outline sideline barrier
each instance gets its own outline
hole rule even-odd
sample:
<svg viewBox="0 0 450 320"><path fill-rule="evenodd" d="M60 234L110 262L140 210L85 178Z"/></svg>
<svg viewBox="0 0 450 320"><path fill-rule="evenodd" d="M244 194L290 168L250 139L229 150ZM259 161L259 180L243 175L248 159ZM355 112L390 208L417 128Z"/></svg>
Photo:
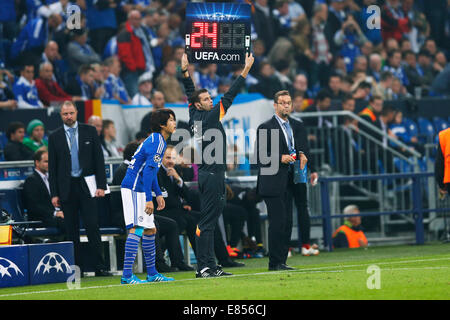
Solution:
<svg viewBox="0 0 450 320"><path fill-rule="evenodd" d="M53 244L38 244L22 245L4 246L0 247L0 288L18 286L43 284L54 283L64 283L76 271L73 270L74 262L73 242L62 242Z"/></svg>

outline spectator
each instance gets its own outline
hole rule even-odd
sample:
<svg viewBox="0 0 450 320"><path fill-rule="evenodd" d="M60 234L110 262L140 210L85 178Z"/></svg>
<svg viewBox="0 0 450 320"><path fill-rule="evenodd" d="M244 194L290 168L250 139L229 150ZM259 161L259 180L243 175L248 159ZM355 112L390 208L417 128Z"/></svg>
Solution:
<svg viewBox="0 0 450 320"><path fill-rule="evenodd" d="M38 93L40 99L46 107L49 107L52 103L57 102L62 102L66 100L80 100L80 97L73 97L68 94L59 86L57 82L53 80L54 77L52 64L49 62L45 62L40 65L39 70L39 78L35 82Z"/></svg>
<svg viewBox="0 0 450 320"><path fill-rule="evenodd" d="M87 27L90 33L90 41L97 54L102 54L105 46L108 40L116 34L117 24L115 9L117 5L115 1L103 0L85 0L86 4Z"/></svg>
<svg viewBox="0 0 450 320"><path fill-rule="evenodd" d="M356 13L356 19L358 22L361 29L365 36L374 46L379 47L382 43L382 37L380 28L373 28L373 24L369 26L368 21L373 21L375 25L381 25L381 16L373 16L374 12L368 10L369 7L377 4L377 0L362 0L363 4L362 9ZM372 19L374 20L369 20L369 18Z"/></svg>
<svg viewBox="0 0 450 320"><path fill-rule="evenodd" d="M325 32L328 42L330 45L331 51L333 54L337 53L338 49L340 45L334 42L335 35L342 27L345 22L349 17L346 14L344 10L344 0L331 0L328 10L328 16L326 21Z"/></svg>
<svg viewBox="0 0 450 320"><path fill-rule="evenodd" d="M139 77L138 82L138 93L133 97L132 102L133 105L137 105L146 106L151 105L150 98L151 97L153 88L152 77L150 73L144 73Z"/></svg>
<svg viewBox="0 0 450 320"><path fill-rule="evenodd" d="M416 56L413 51L406 51L403 56L403 59L406 63L404 69L405 74L409 81L409 85L407 87L409 93L414 94L415 88L426 89L427 85L425 83L426 79L423 78L424 74L423 71L417 63Z"/></svg>
<svg viewBox="0 0 450 320"><path fill-rule="evenodd" d="M424 49L421 49L419 53L417 59L418 66L422 71L424 84L430 86L432 82L435 77L432 65L431 55L429 54L428 50Z"/></svg>
<svg viewBox="0 0 450 320"><path fill-rule="evenodd" d="M158 27L160 24L159 20L160 16L158 11L154 8L149 8L144 12L146 13L143 19L143 23L142 27L147 34L149 38L156 71L161 70L162 66L163 50L162 46L166 38L159 37L158 32Z"/></svg>
<svg viewBox="0 0 450 320"><path fill-rule="evenodd" d="M26 129L28 136L23 139L23 144L28 148L34 153L35 152L42 147L47 148L48 146L48 141L44 138L45 132L45 128L43 122L37 119L33 119L28 125Z"/></svg>
<svg viewBox="0 0 450 320"><path fill-rule="evenodd" d="M322 88L324 87L328 78L329 65L332 60L332 54L330 51L330 46L325 35L325 23L327 20L328 14L327 5L325 4L316 3L312 20L312 39L313 47L312 45L313 61L313 69L310 76L310 85L315 86L318 82Z"/></svg>
<svg viewBox="0 0 450 320"><path fill-rule="evenodd" d="M392 99L395 100L407 98L412 96L409 94L405 86L403 86L401 80L396 77L394 77L392 85Z"/></svg>
<svg viewBox="0 0 450 320"><path fill-rule="evenodd" d="M364 55L368 60L370 56L374 51L373 45L366 37L366 40L362 45L360 49L363 56Z"/></svg>
<svg viewBox="0 0 450 320"><path fill-rule="evenodd" d="M301 4L294 0L288 0L289 8L289 15L294 27L299 21L307 19L305 11Z"/></svg>
<svg viewBox="0 0 450 320"><path fill-rule="evenodd" d="M186 146L182 149L178 157L176 168L180 175L184 181L198 181L198 166L195 162L196 156L196 152L195 148Z"/></svg>
<svg viewBox="0 0 450 320"><path fill-rule="evenodd" d="M23 144L25 133L25 127L23 123L19 122L11 122L7 129L6 134L8 141L4 149L4 153L5 161L13 161L32 160L33 156L33 152Z"/></svg>
<svg viewBox="0 0 450 320"><path fill-rule="evenodd" d="M131 103L131 99L130 99L126 88L121 78L120 79L121 65L119 59L115 56L105 59L105 64L108 69L109 74L105 82L105 93L102 99L114 99L118 100L122 104L127 104Z"/></svg>
<svg viewBox="0 0 450 320"><path fill-rule="evenodd" d="M90 65L82 65L79 69L77 76L69 82L66 88L66 92L70 95L80 97L84 100L98 99L101 98L104 91L102 88L96 88L95 83L94 76L94 72Z"/></svg>
<svg viewBox="0 0 450 320"><path fill-rule="evenodd" d="M448 95L450 95L450 64L448 64L444 70L439 74L435 78L432 83L432 91L437 94Z"/></svg>
<svg viewBox="0 0 450 320"><path fill-rule="evenodd" d="M366 74L368 69L368 65L367 58L364 56L359 56L354 60L353 72L362 72Z"/></svg>
<svg viewBox="0 0 450 320"><path fill-rule="evenodd" d="M111 157L122 157L123 151L123 146L117 141L116 136L116 129L113 121L108 119L104 119L102 125L102 136L106 149L108 150Z"/></svg>
<svg viewBox="0 0 450 320"><path fill-rule="evenodd" d="M293 29L290 35L290 39L294 47L294 58L297 64L297 67L300 72L302 71L308 74L312 73L311 72L311 64L315 56L312 53L310 43L311 31L311 27L308 19L304 18L299 21ZM256 58L254 62L258 61Z"/></svg>
<svg viewBox="0 0 450 320"><path fill-rule="evenodd" d="M3 81L4 74L5 75L9 73L10 72L6 70L2 70L0 67L0 110L4 109L13 110L17 108L17 102L14 95L13 91L9 88L7 83Z"/></svg>
<svg viewBox="0 0 450 320"><path fill-rule="evenodd" d="M351 14L347 19L342 25L342 28L336 32L333 39L332 39L337 51L339 51L339 54L344 57L347 67L347 72L352 72L352 67L354 62L357 57L365 59L367 69L367 59L365 55L361 56L361 52L360 48L364 43L368 41L362 32L359 26Z"/></svg>
<svg viewBox="0 0 450 320"><path fill-rule="evenodd" d="M411 50L415 53L417 53L427 37L430 35L430 27L426 19L425 15L414 8L414 0L402 0L402 8L406 17L409 19L411 26L411 30L406 35L411 43Z"/></svg>
<svg viewBox="0 0 450 320"><path fill-rule="evenodd" d="M22 67L21 71L21 75L17 82L14 84L13 89L14 94L18 103L18 108L43 108L44 106L42 102L38 98L38 92L33 78L34 76L34 66L31 64L27 64Z"/></svg>
<svg viewBox="0 0 450 320"><path fill-rule="evenodd" d="M373 125L375 125L378 120L379 115L381 112L383 108L383 100L381 96L380 96L375 95L370 98L368 106L359 113L360 117Z"/></svg>
<svg viewBox="0 0 450 320"><path fill-rule="evenodd" d="M333 248L353 248L366 247L368 246L368 242L362 230L361 223L361 216L352 216L360 213L359 208L355 205L350 205L345 207L343 211L344 215L352 215L351 217L345 218L344 224L337 229L333 234Z"/></svg>
<svg viewBox="0 0 450 320"><path fill-rule="evenodd" d="M261 62L260 65L260 73L258 79L258 83L249 87L249 92L257 92L261 94L268 99L272 99L275 93L281 90L282 86L278 78L274 76L274 70L272 66L267 62Z"/></svg>
<svg viewBox="0 0 450 320"><path fill-rule="evenodd" d="M16 15L15 4L15 0L5 0L0 2L0 39L7 39L11 41L14 39L17 33Z"/></svg>
<svg viewBox="0 0 450 320"><path fill-rule="evenodd" d="M67 50L68 60L70 68L70 73L75 74L80 65L82 65L100 62L100 57L89 44L87 44L88 35L86 29L76 29L72 31L72 41L68 45Z"/></svg>
<svg viewBox="0 0 450 320"><path fill-rule="evenodd" d="M431 38L427 38L429 39L426 39L424 44L423 49L425 49L430 53L431 57L433 57L437 54L438 50L435 40Z"/></svg>
<svg viewBox="0 0 450 320"><path fill-rule="evenodd" d="M341 76L336 74L332 74L329 79L328 84L328 90L330 91L332 100L340 100L343 98L344 94L345 93L341 91L341 82L342 78Z"/></svg>
<svg viewBox="0 0 450 320"><path fill-rule="evenodd" d="M383 70L385 71L389 71L396 77L401 80L401 81L404 86L408 86L409 85L409 81L401 65L402 59L401 51L399 50L395 50L388 52L388 65L384 66Z"/></svg>
<svg viewBox="0 0 450 320"><path fill-rule="evenodd" d="M159 186L167 191L168 195L165 201L165 208L157 213L163 216L170 218L176 221L179 227L180 232L186 231L190 242L195 252L196 252L195 239L195 234L198 221L200 217L200 212L193 210L189 204L190 195L188 187L184 183L175 168L177 153L174 147L168 146L164 154L162 161L161 170L158 171L158 180Z"/></svg>
<svg viewBox="0 0 450 320"><path fill-rule="evenodd" d="M156 79L156 88L163 93L166 101L170 103L181 102L185 100L185 96L184 95L183 90L176 76L177 74L176 68L177 64L177 61L173 59L169 59L165 64L163 73Z"/></svg>
<svg viewBox="0 0 450 320"><path fill-rule="evenodd" d="M387 0L381 10L381 31L384 42L385 41L390 38L394 38L398 41L400 41L404 35L411 31L411 23L409 19L405 14L401 8L399 0Z"/></svg>
<svg viewBox="0 0 450 320"><path fill-rule="evenodd" d="M433 69L436 75L443 71L447 64L447 59L444 53L445 52L439 51L435 54L434 58Z"/></svg>
<svg viewBox="0 0 450 320"><path fill-rule="evenodd" d="M302 112L305 108L304 103L304 99L302 94L300 93L296 93L293 97L292 103L293 105L293 112L296 113Z"/></svg>
<svg viewBox="0 0 450 320"><path fill-rule="evenodd" d="M104 159L105 158L112 156L111 155L110 151L106 148L105 142L103 138L102 131L103 133L103 123L102 118L96 115L91 115L93 116L90 116L87 122L87 123L95 128L100 141L102 151Z"/></svg>
<svg viewBox="0 0 450 320"><path fill-rule="evenodd" d="M145 115L141 121L141 132L143 132L149 134L151 131L151 125L150 127L151 120L151 116L153 111L164 108L165 102L165 98L164 94L160 91L154 91L152 95L151 96L150 101L152 105L152 111L151 111Z"/></svg>
<svg viewBox="0 0 450 320"><path fill-rule="evenodd" d="M293 85L293 92L294 94L298 93L303 94L304 99L312 98L312 94L311 93L308 89L308 82L307 77L303 74L299 74L295 77Z"/></svg>
<svg viewBox="0 0 450 320"><path fill-rule="evenodd" d="M425 150L424 146L418 142L418 136L411 135L411 131L408 127L408 125L403 119L403 112L397 109L394 116L394 121L388 126L393 135L405 144L414 148L414 149L424 155ZM404 151L406 150L401 150Z"/></svg>
<svg viewBox="0 0 450 320"><path fill-rule="evenodd" d="M380 82L381 78L382 63L382 59L380 54L376 53L374 53L370 55L369 60L369 64L368 75L373 77L377 83Z"/></svg>
<svg viewBox="0 0 450 320"><path fill-rule="evenodd" d="M268 4L268 0L256 0L254 3L254 9L252 13L252 18L257 35L258 39L262 40L267 51L269 51L275 42L276 41L278 28L277 20L274 19L270 11L270 8Z"/></svg>
<svg viewBox="0 0 450 320"><path fill-rule="evenodd" d="M34 170L32 174L26 178L23 187L24 206L27 210L28 218L31 221L43 221L38 227L51 228L57 228L61 233L65 234L64 213L60 208L54 207L51 201L48 170L48 151L45 149L41 149L36 152L33 157L34 163Z"/></svg>
<svg viewBox="0 0 450 320"><path fill-rule="evenodd" d="M133 97L138 91L138 79L141 74L145 72L150 72L152 75L155 70L155 67L151 50L150 40L147 35L141 27L141 16L140 12L136 10L131 10L128 15L128 19L125 25L125 29L117 36L118 52L119 59L123 67L121 75L128 93Z"/></svg>
<svg viewBox="0 0 450 320"><path fill-rule="evenodd" d="M25 63L30 63L34 65L38 64L42 53L46 44L47 40L52 38L51 33L61 25L62 21L62 17L57 14L53 14L47 19L40 17L29 21L21 31L19 35L12 45L11 48L11 59L14 59L18 65L22 65Z"/></svg>
<svg viewBox="0 0 450 320"><path fill-rule="evenodd" d="M200 65L199 70L200 70L199 75L199 81L198 86L207 89L213 99L214 98L218 95L219 76L218 78L217 73L217 64L202 64L204 65Z"/></svg>
<svg viewBox="0 0 450 320"><path fill-rule="evenodd" d="M59 48L58 44L54 41L49 41L46 46L42 54L41 59L39 65L44 62L48 62L52 64L54 73L53 74L53 80L57 81L60 85L65 86L67 79L67 69L66 65L59 52Z"/></svg>
<svg viewBox="0 0 450 320"><path fill-rule="evenodd" d="M280 0L275 3L275 8L273 11L273 15L274 19L278 20L277 23L279 26L278 36L280 37L284 37L288 35L292 28L294 24L289 13L289 1L287 0Z"/></svg>
<svg viewBox="0 0 450 320"><path fill-rule="evenodd" d="M393 93L391 88L394 77L389 71L383 71L381 74L380 81L377 85L372 88L372 95L376 96L380 96L383 100L391 100L393 96Z"/></svg>
<svg viewBox="0 0 450 320"><path fill-rule="evenodd" d="M315 104L307 108L304 112L317 112L322 113L328 111L331 105L331 100L332 94L326 89L321 89L318 93L315 100ZM325 127L332 127L331 121L325 115L321 115L317 118L313 117L305 118L304 121L306 127L322 128Z"/></svg>
<svg viewBox="0 0 450 320"><path fill-rule="evenodd" d="M292 81L290 77L292 70L290 67L290 62L286 59L279 59L275 64L275 70L274 74L278 79L281 84L281 86L282 90L286 90L290 92L293 90Z"/></svg>
<svg viewBox="0 0 450 320"><path fill-rule="evenodd" d="M104 73L105 66L99 63L92 63L90 66L93 71L94 85L95 91L99 90L98 91L98 99L103 99L105 92L105 80Z"/></svg>
<svg viewBox="0 0 450 320"><path fill-rule="evenodd" d="M343 96L342 101L342 111L346 111L355 112L355 99L350 95L347 94Z"/></svg>

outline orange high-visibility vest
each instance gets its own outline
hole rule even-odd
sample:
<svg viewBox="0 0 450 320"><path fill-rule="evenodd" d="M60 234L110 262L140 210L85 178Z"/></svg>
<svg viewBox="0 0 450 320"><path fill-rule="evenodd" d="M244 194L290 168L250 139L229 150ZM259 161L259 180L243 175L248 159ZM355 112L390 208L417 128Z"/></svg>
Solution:
<svg viewBox="0 0 450 320"><path fill-rule="evenodd" d="M443 183L445 184L450 183L450 128L449 128L439 132L439 139L440 145L444 159L444 179Z"/></svg>
<svg viewBox="0 0 450 320"><path fill-rule="evenodd" d="M349 248L358 248L360 247L359 240L363 240L365 242L366 246L368 242L363 232L361 231L356 231L346 225L342 225L334 232L333 237L334 239L339 232L343 231L346 236L349 246Z"/></svg>
<svg viewBox="0 0 450 320"><path fill-rule="evenodd" d="M359 116L369 116L373 123L374 122L376 121L376 116L372 109L370 107L366 107L366 108L362 110L359 114Z"/></svg>

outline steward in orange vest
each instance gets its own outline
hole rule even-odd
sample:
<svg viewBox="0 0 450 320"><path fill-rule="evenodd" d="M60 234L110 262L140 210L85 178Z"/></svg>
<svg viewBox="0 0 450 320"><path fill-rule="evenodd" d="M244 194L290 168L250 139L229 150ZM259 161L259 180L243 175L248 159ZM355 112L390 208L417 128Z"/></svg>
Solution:
<svg viewBox="0 0 450 320"><path fill-rule="evenodd" d="M437 147L437 151L435 165L435 177L436 181L439 186L441 195L445 195L450 189L450 128L449 128L439 132L439 142Z"/></svg>
<svg viewBox="0 0 450 320"><path fill-rule="evenodd" d="M352 248L367 247L368 242L361 228L360 218L359 220L359 224L350 222L351 221L346 220L343 225L338 228L334 233L332 237L333 237L333 248Z"/></svg>

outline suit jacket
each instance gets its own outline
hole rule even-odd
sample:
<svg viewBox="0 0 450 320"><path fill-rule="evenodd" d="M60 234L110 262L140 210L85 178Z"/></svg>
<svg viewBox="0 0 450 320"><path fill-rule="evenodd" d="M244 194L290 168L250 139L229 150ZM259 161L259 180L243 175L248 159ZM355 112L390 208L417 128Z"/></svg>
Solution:
<svg viewBox="0 0 450 320"><path fill-rule="evenodd" d="M272 197L279 196L285 192L289 176L288 173L289 165L281 163L281 156L283 155L290 154L283 131L278 121L274 115L271 119L260 125L257 130L257 146L256 150L262 149L263 152L267 148L267 156L271 158L272 152L278 152L277 157L279 168L275 175L265 175L261 174L261 169L272 165L270 164L262 164L258 155L256 155L258 164L258 171L257 188L258 192L261 196ZM301 122L292 118L289 118L289 122L293 131L294 141L295 148L297 152L297 160L301 151L308 157L309 152L306 132ZM273 144L271 140L271 130L279 130L278 139L279 150L272 150ZM261 137L261 130L267 130L267 147L265 145L266 143Z"/></svg>
<svg viewBox="0 0 450 320"><path fill-rule="evenodd" d="M158 183L162 191L164 187L168 194L169 195L165 199L165 210L178 209L182 209L183 205L183 201L179 198L188 199L189 195L189 188L183 183L181 189L177 184L175 180L171 180L171 178L167 175L166 170L161 166L158 172Z"/></svg>
<svg viewBox="0 0 450 320"><path fill-rule="evenodd" d="M64 127L61 127L52 133L49 138L49 178L51 194L52 197L58 196L63 201L68 199L70 191L71 169L71 157ZM106 189L106 182L105 163L100 141L95 128L89 125L78 123L78 150L80 167L82 170L81 177L95 175L98 190L99 189ZM87 193L89 192L85 183L84 185Z"/></svg>
<svg viewBox="0 0 450 320"><path fill-rule="evenodd" d="M50 194L43 180L39 174L35 170L33 174L26 178L23 187L23 197L26 210L27 209L29 220L38 221L42 221L44 225L49 226L53 220L54 214L55 209L51 202Z"/></svg>

